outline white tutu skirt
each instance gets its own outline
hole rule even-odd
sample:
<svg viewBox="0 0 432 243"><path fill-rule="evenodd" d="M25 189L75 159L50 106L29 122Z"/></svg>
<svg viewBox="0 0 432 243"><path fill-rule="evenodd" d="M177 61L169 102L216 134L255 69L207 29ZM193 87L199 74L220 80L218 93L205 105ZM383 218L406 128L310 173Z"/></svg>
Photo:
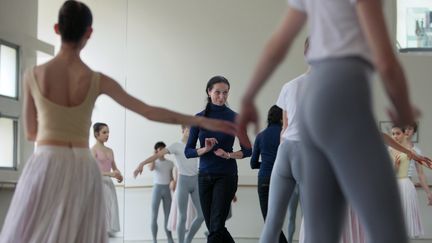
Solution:
<svg viewBox="0 0 432 243"><path fill-rule="evenodd" d="M406 178L399 178L398 183L400 192L403 211L405 222L407 229L408 234L410 238L418 238L424 234L420 216L419 206L418 201L416 189L410 179Z"/></svg>
<svg viewBox="0 0 432 243"><path fill-rule="evenodd" d="M119 212L118 201L114 184L111 178L107 176L103 176L102 178L103 186L103 192L106 209L105 213L106 215L106 222L107 226L106 227L108 233L113 234L120 231L119 214Z"/></svg>
<svg viewBox="0 0 432 243"><path fill-rule="evenodd" d="M357 215L354 212L350 206L347 211L347 217L345 223L343 227L343 230L341 238L340 243L365 243L366 241L365 233L362 227L359 222ZM304 219L302 219L301 224L299 236L299 243L304 243L305 237L304 223Z"/></svg>
<svg viewBox="0 0 432 243"><path fill-rule="evenodd" d="M29 159L18 182L0 237L0 243L104 243L108 241L107 236L101 176L98 166L88 148L72 148L56 146L38 146L33 154Z"/></svg>
<svg viewBox="0 0 432 243"><path fill-rule="evenodd" d="M360 224L359 220L357 216L351 207L348 208L347 216L343 230L342 234L341 243L365 243L366 241L365 233L362 226Z"/></svg>

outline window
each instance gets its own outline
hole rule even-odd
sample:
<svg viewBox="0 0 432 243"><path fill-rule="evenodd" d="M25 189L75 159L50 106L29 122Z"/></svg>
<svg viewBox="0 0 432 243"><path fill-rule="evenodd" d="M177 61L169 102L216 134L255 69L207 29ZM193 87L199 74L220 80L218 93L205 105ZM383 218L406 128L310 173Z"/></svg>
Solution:
<svg viewBox="0 0 432 243"><path fill-rule="evenodd" d="M397 5L397 39L400 51L402 52L413 51L432 51L432 0L398 0Z"/></svg>
<svg viewBox="0 0 432 243"><path fill-rule="evenodd" d="M17 169L17 145L18 127L18 123L16 118L5 117L0 115L0 168L4 168Z"/></svg>
<svg viewBox="0 0 432 243"><path fill-rule="evenodd" d="M12 45L0 40L0 95L16 99L18 98L18 47Z"/></svg>
<svg viewBox="0 0 432 243"><path fill-rule="evenodd" d="M21 105L19 99L19 88L18 84L19 76L18 72L19 68L19 50L17 46L0 39L0 169L16 169L17 167L18 118Z"/></svg>

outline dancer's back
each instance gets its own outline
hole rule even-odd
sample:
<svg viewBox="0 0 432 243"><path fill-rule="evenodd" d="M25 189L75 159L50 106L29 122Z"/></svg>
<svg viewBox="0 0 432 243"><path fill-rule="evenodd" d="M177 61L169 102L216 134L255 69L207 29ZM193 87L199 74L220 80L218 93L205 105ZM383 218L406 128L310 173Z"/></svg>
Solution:
<svg viewBox="0 0 432 243"><path fill-rule="evenodd" d="M70 57L58 56L51 61L35 68L27 72L25 81L34 103L37 120L35 139L39 144L70 145L74 145L82 147L88 147L89 128L91 124L91 116L95 100L99 94L99 84L100 74L94 72L90 69L76 57Z"/></svg>

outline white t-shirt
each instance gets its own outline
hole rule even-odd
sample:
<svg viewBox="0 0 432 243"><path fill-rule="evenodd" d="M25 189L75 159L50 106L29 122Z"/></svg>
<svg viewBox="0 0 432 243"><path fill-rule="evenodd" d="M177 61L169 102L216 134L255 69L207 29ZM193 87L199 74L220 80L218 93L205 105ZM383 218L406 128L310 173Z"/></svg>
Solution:
<svg viewBox="0 0 432 243"><path fill-rule="evenodd" d="M412 178L413 177L417 175L417 173L415 163L417 163L413 160L410 160L410 162L408 170L408 177ZM421 151L418 147L414 146L413 147L412 149L419 155L423 155L421 153Z"/></svg>
<svg viewBox="0 0 432 243"><path fill-rule="evenodd" d="M178 173L181 175L190 176L194 176L198 174L198 160L197 158L193 158L187 159L185 156L184 152L186 144L180 142L176 142L169 146L167 149L169 153L174 155L176 159L176 165L178 169Z"/></svg>
<svg viewBox="0 0 432 243"><path fill-rule="evenodd" d="M359 56L371 62L372 56L365 37L362 32L360 24L357 17L355 6L357 0L289 0L289 5L295 9L306 13L308 18L310 42L310 48L307 54L307 58L309 62L329 58L355 56Z"/></svg>
<svg viewBox="0 0 432 243"><path fill-rule="evenodd" d="M304 80L307 78L307 74L304 74L286 83L283 87L276 103L277 106L287 113L288 122L288 126L282 135L283 139L288 140L300 141L299 133L297 107L299 97L300 89Z"/></svg>
<svg viewBox="0 0 432 243"><path fill-rule="evenodd" d="M168 185L173 178L172 173L173 167L174 169L174 164L172 161L165 159L166 160L161 160L157 159L154 163L155 163L153 180L154 184Z"/></svg>

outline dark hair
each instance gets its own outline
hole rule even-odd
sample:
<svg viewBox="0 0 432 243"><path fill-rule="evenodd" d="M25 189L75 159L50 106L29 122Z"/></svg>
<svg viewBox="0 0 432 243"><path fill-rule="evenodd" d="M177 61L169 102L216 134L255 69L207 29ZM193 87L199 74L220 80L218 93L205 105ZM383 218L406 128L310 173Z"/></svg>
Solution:
<svg viewBox="0 0 432 243"><path fill-rule="evenodd" d="M62 41L67 42L71 42L75 43L79 41L84 35L87 30L92 24L92 20L93 20L91 11L88 6L83 3L78 1L69 0L64 3L60 9L58 17L58 21L59 29Z"/></svg>
<svg viewBox="0 0 432 243"><path fill-rule="evenodd" d="M413 128L413 132L414 134L417 133L418 128L418 124L417 122L413 122L413 123L408 125L404 127L403 126L403 131L404 133L407 127L411 127Z"/></svg>
<svg viewBox="0 0 432 243"><path fill-rule="evenodd" d="M164 142L160 141L158 142L154 145L154 149L156 150L160 148L165 148L166 146L166 144Z"/></svg>
<svg viewBox="0 0 432 243"><path fill-rule="evenodd" d="M268 113L267 120L268 125L275 124L281 124L282 122L282 109L275 105L274 105L269 109Z"/></svg>
<svg viewBox="0 0 432 243"><path fill-rule="evenodd" d="M102 128L104 127L108 127L108 125L104 123L98 122L93 125L93 129L94 133L99 133Z"/></svg>
<svg viewBox="0 0 432 243"><path fill-rule="evenodd" d="M226 84L230 89L230 84L228 80L225 77L221 76L214 76L208 81L206 87L205 92L207 96L207 102L206 107L204 113L204 117L206 117L210 108L211 100L210 96L208 95L208 91L212 89L214 85L218 83L222 83Z"/></svg>
<svg viewBox="0 0 432 243"><path fill-rule="evenodd" d="M392 130L394 128L398 128L399 129L403 132L404 132L404 128L398 125L394 124L393 126L392 124Z"/></svg>

